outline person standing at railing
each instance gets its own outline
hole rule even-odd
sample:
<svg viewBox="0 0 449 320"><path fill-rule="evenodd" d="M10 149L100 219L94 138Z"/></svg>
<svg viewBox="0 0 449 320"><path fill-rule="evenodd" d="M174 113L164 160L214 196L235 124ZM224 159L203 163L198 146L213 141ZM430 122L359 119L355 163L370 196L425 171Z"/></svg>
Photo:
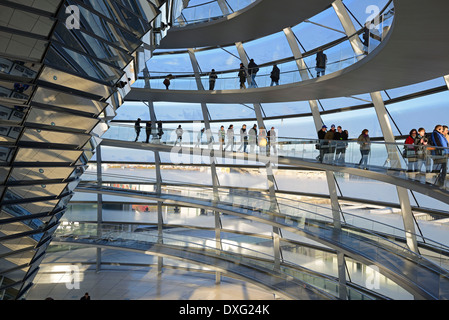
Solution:
<svg viewBox="0 0 449 320"><path fill-rule="evenodd" d="M261 154L266 155L267 153L267 147L268 143L267 138L267 133L265 129L266 128L261 127L259 130L258 138L258 142L259 150Z"/></svg>
<svg viewBox="0 0 449 320"><path fill-rule="evenodd" d="M445 125L443 125L443 134L446 139L448 142L449 145L449 127Z"/></svg>
<svg viewBox="0 0 449 320"><path fill-rule="evenodd" d="M181 126L182 125L179 125L175 132L177 136L176 141L174 145L176 146L178 142L179 142L180 147L182 144L182 140L183 132L184 132Z"/></svg>
<svg viewBox="0 0 449 320"><path fill-rule="evenodd" d="M138 117L137 121L136 121L134 126L136 134L135 142L137 142L138 139L140 134L141 128L141 119L139 118Z"/></svg>
<svg viewBox="0 0 449 320"><path fill-rule="evenodd" d="M272 66L274 67L273 68L270 75L271 81L271 85L269 86L273 86L274 84L279 85L280 75L280 70L277 66L276 64Z"/></svg>
<svg viewBox="0 0 449 320"><path fill-rule="evenodd" d="M323 162L328 163L333 163L334 159L335 148L336 144L334 140L335 140L335 137L336 129L334 124L332 124L330 130L326 132L325 137L324 135L324 140L326 140L328 147L324 152L324 157Z"/></svg>
<svg viewBox="0 0 449 320"><path fill-rule="evenodd" d="M221 126L219 131L218 132L219 146L219 150L221 150L223 151L225 140L226 133L224 129L224 126Z"/></svg>
<svg viewBox="0 0 449 320"><path fill-rule="evenodd" d="M210 74L209 75L209 90L214 90L216 79L218 78L217 74L214 69L212 69Z"/></svg>
<svg viewBox="0 0 449 320"><path fill-rule="evenodd" d="M162 126L163 126L162 121L158 121L157 125L158 135L159 140L163 139L162 138L163 133L164 134Z"/></svg>
<svg viewBox="0 0 449 320"><path fill-rule="evenodd" d="M244 66L243 63L240 63L240 67L238 75L240 84L240 89L246 89L246 87L245 83L247 79L247 74Z"/></svg>
<svg viewBox="0 0 449 320"><path fill-rule="evenodd" d="M336 147L335 160L336 164L344 164L345 162L345 155L348 144L347 139L348 141L348 134L347 130L343 131L341 126L338 126L336 131L334 135L334 140L336 140Z"/></svg>
<svg viewBox="0 0 449 320"><path fill-rule="evenodd" d="M240 130L240 141L241 143L238 150L236 151L241 151L243 148L243 152L247 153L248 137L246 126L246 124L243 124L241 129Z"/></svg>
<svg viewBox="0 0 449 320"><path fill-rule="evenodd" d="M152 125L151 121L148 121L146 124L146 129L145 127L146 135L146 141L144 142L149 143L149 140L151 135Z"/></svg>
<svg viewBox="0 0 449 320"><path fill-rule="evenodd" d="M205 129L204 127L203 129L201 129L198 133L197 138L197 142L195 146L195 148L198 147L200 147L202 143L202 137L204 133Z"/></svg>
<svg viewBox="0 0 449 320"><path fill-rule="evenodd" d="M267 132L268 151L268 153L271 153L271 148L273 148L273 153L276 154L277 154L277 137L276 132L274 127L270 127L272 128Z"/></svg>
<svg viewBox="0 0 449 320"><path fill-rule="evenodd" d="M228 127L227 132L227 142L226 146L224 150L226 151L229 148L227 147L231 147L231 151L234 151L234 146L235 142L234 135L234 129L232 124Z"/></svg>
<svg viewBox="0 0 449 320"><path fill-rule="evenodd" d="M420 172L423 165L424 163L425 167L425 171L426 173L430 173L431 169L431 160L429 154L429 150L428 145L429 145L425 130L424 128L419 128L418 130L418 134L415 139L415 145L417 145L416 150L417 148L417 171Z"/></svg>
<svg viewBox="0 0 449 320"><path fill-rule="evenodd" d="M440 174L437 178L436 185L443 186L446 178L447 170L447 157L449 144L444 135L443 126L441 125L437 125L431 135L432 145L436 147L432 152L432 155L434 159L434 172L438 172Z"/></svg>
<svg viewBox="0 0 449 320"><path fill-rule="evenodd" d="M316 145L316 147L320 152L319 157L318 155L317 159L319 162L323 162L325 151L327 148L328 150L328 144L324 139L325 136L327 131L327 126L325 125L323 125L321 129L317 133L319 141L318 142Z"/></svg>
<svg viewBox="0 0 449 320"><path fill-rule="evenodd" d="M418 171L417 166L417 160L418 162L417 153L417 149L415 143L418 133L416 129L412 129L409 134L405 141L404 147L404 151L403 155L406 160L407 158L408 166L407 172L416 172Z"/></svg>
<svg viewBox="0 0 449 320"><path fill-rule="evenodd" d="M252 128L249 130L248 134L249 138L250 152L253 153L255 152L257 143L257 126L255 123Z"/></svg>
<svg viewBox="0 0 449 320"><path fill-rule="evenodd" d="M371 146L369 134L369 130L368 129L364 129L360 135L357 140L358 144L360 145L361 159L359 163L359 167L363 169L367 170L367 164Z"/></svg>
<svg viewBox="0 0 449 320"><path fill-rule="evenodd" d="M257 86L257 84L255 80L256 75L259 70L259 69L258 65L254 62L254 59L250 59L250 61L248 65L248 74L249 74L251 78L250 77L251 82L249 86L251 88L256 88Z"/></svg>
<svg viewBox="0 0 449 320"><path fill-rule="evenodd" d="M369 30L368 25L372 25L371 24L370 22L367 22L363 30L362 37L363 41L362 42L364 46L364 53L366 56L369 52L370 33L370 28Z"/></svg>
<svg viewBox="0 0 449 320"><path fill-rule="evenodd" d="M327 55L325 54L324 53L322 49L319 49L316 56L316 66L317 78L321 76L319 75L325 75L326 66L327 62Z"/></svg>

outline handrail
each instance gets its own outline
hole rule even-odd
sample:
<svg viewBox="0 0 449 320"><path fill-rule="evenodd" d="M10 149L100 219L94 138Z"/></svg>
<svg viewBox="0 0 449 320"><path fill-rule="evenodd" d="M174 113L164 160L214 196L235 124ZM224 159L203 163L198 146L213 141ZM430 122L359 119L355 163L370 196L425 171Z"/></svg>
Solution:
<svg viewBox="0 0 449 320"><path fill-rule="evenodd" d="M376 224L380 226L373 232L379 233L382 228L393 230L389 232L382 231L386 236L391 235L398 235L407 233L416 237L419 244L419 239L429 247L438 251L444 250L447 254L445 255L449 256L449 246L427 238L420 234L414 234L403 229L380 222L369 218L363 217L341 210L340 214L348 218L359 219L368 223ZM316 208L315 212L308 209L301 208L301 210L315 214L319 209L328 212L330 216L332 213L332 209L318 204L311 204L307 202L295 199L296 200L277 195L276 197L276 201L288 207L298 209L296 205L299 203L309 207ZM185 189L186 187L210 192L212 186L192 185L184 182L168 179L164 179L164 182L169 184L171 188L175 188L179 187ZM103 173L103 176L110 176L122 178L131 178L134 180L157 182L155 178L145 178L141 176L110 174ZM250 196L253 192L247 192L240 190L236 190L229 187L220 186L219 191L222 189L227 189L232 190L232 195ZM127 185L133 186L140 184L127 181L122 181ZM103 185L111 183L107 181L103 181ZM91 173L87 172L85 174L97 175L93 172ZM286 200L286 204L282 202ZM84 184L89 186L89 183ZM84 185L82 182L80 186ZM225 191L221 193L227 193Z"/></svg>
<svg viewBox="0 0 449 320"><path fill-rule="evenodd" d="M282 213L274 212L271 208L272 203L270 199L265 199L261 197L252 198L250 193L243 195L240 199L237 193L224 195L233 197L231 207L236 203L243 208L247 207L254 212L254 205L259 206L255 211L264 212L270 216L297 221L299 225L303 225L306 220L314 221L324 223L319 228L333 228L333 219L331 215L327 216L320 213L301 208L298 208L278 202L282 207ZM408 247L404 247L389 239L383 237L377 233L364 227L360 227L345 222L341 224L343 228L349 228L347 235L352 237L354 230L362 231L361 235L367 240L366 236L370 235L377 245L381 248L386 249L385 244L391 244L389 251L395 254L403 257L407 259L411 259L416 263L438 273L443 277L447 277L447 270L441 275L441 269L437 269L435 263L420 255L412 251ZM123 189L96 185L86 186L95 190L110 190L114 192L137 194L144 196L157 194L149 191ZM213 198L213 188L208 189L202 188L200 192L183 189L184 191L188 191L190 195L182 195L182 197L186 197L193 200L198 199L209 200ZM312 214L312 218L306 216L303 214ZM168 193L163 193L160 195L171 195ZM219 189L218 194L224 194ZM223 204L228 202L220 200ZM190 192L195 192L191 196ZM84 190L81 187L80 191ZM359 235L358 240L361 240ZM241 203L237 202L241 200Z"/></svg>
<svg viewBox="0 0 449 320"><path fill-rule="evenodd" d="M335 236L333 227L332 218L327 218L327 222L316 220L310 217L287 214L279 214L266 207L260 207L258 203L264 200L259 198L255 200L243 196L244 204L239 204L239 209L236 209L235 202L229 203L220 201L220 211L231 213L235 211L249 214L257 219L261 219L291 227L291 231L294 229L299 231L303 231L307 233L321 230L325 232L323 240L338 244L338 240ZM340 236L352 238L356 241L370 245L377 250L383 250L403 259L412 261L421 267L438 276L440 280L447 280L447 270L440 268L434 263L422 256L417 254L406 248L402 247L390 240L382 237L368 230L359 228L364 233L358 234L353 234L354 227L350 230L340 229L344 232ZM193 195L180 195L160 194L151 192L128 190L114 188L102 187L103 192L111 192L123 195L136 195L144 197L154 197L186 203L207 205L215 206L211 202L211 195L197 192ZM379 253L369 253L361 250L356 246L351 246L351 242L347 238L344 242L346 249L352 250L357 255L370 259L375 259L374 255ZM418 285L419 281L416 277L416 273L409 273L408 279ZM427 292L425 295L438 296L438 293L430 293L420 286L420 290ZM100 186L94 185L92 191L96 192ZM319 215L314 212L314 217ZM257 209L253 209L256 204Z"/></svg>

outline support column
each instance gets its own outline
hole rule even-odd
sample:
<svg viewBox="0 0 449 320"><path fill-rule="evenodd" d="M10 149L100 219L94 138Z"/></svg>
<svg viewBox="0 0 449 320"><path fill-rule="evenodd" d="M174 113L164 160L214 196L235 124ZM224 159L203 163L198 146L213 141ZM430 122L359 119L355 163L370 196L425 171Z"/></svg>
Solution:
<svg viewBox="0 0 449 320"><path fill-rule="evenodd" d="M302 81L310 79L307 67L303 59L302 53L299 47L298 43L294 34L290 27L283 30L288 42L296 62ZM309 100L309 104L313 118L317 133L320 130L323 124L318 106L317 100Z"/></svg>
<svg viewBox="0 0 449 320"><path fill-rule="evenodd" d="M302 54L295 36L293 32L289 26L283 30L288 42L296 62L302 81L310 79L310 75L307 71L307 66L304 61ZM329 171L326 171L326 175L329 193L331 201L334 223L334 227L340 229L341 225L340 215L341 211L338 199L337 189L333 172ZM322 128L323 123L320 112L318 108L318 102L315 100L309 100L309 104L313 118L315 126L316 133Z"/></svg>
<svg viewBox="0 0 449 320"><path fill-rule="evenodd" d="M325 172L331 204L334 228L337 230L341 230L341 208L339 203L334 173L331 171L326 170ZM310 79L307 66L304 60L296 38L290 27L283 30L295 59L298 69L302 81ZM343 253L337 253L338 259L338 267L340 291L340 299L346 299L346 284L345 261ZM309 100L309 104L315 126L315 132L321 130L323 123L319 109L317 100Z"/></svg>
<svg viewBox="0 0 449 320"><path fill-rule="evenodd" d="M216 203L219 199L218 189L219 185L218 177L216 167L216 158L210 154L210 163L213 192L214 196L213 203ZM214 211L215 237L215 242L218 255L222 249L221 232L222 225L221 222L220 214L218 211ZM197 84L198 90L204 90L204 87L201 81L199 65L194 52L192 48L189 48L188 51ZM206 103L201 103L201 107L205 128L206 134L208 141L212 134L210 123L208 108ZM219 284L221 281L221 273L217 271L216 274L216 284ZM209 149L213 149L213 145L209 143Z"/></svg>
<svg viewBox="0 0 449 320"><path fill-rule="evenodd" d="M386 145L389 163L392 168L400 168L400 156L396 146L394 144L396 143L391 124L380 92L370 93L371 97ZM409 195L407 189L400 187L396 187L401 208L404 227L405 231L405 235L409 249L419 254L416 237L416 233ZM363 49L363 45L350 18L348 13L341 0L336 0L332 5L349 39L354 52L361 59L364 51Z"/></svg>
<svg viewBox="0 0 449 320"><path fill-rule="evenodd" d="M270 210L274 212L279 212L277 203L275 185L275 180L271 161L268 161L265 165L266 169L268 188L270 199ZM280 238L282 237L281 233L281 229L277 227L273 227L272 230L273 238L274 262L274 266L276 270L280 270L281 257ZM259 129L264 128L268 133L268 127L267 129L264 123L261 105L258 103L253 104L253 105ZM240 59L247 70L248 67L248 58L241 42L237 42L239 43L235 43Z"/></svg>
<svg viewBox="0 0 449 320"><path fill-rule="evenodd" d="M101 232L103 218L102 215L102 209L103 199L101 193L97 193L97 236L100 237L102 236L102 230ZM102 162L101 147L100 143L96 148L96 153L97 175L97 184L100 189L102 185ZM96 248L96 272L100 272L101 268L101 258L102 248Z"/></svg>
<svg viewBox="0 0 449 320"><path fill-rule="evenodd" d="M156 193L160 194L161 192L162 179L161 170L161 164L160 155L159 151L154 151L155 164L156 176ZM163 244L163 223L162 202L158 200L157 205L157 221L158 239L157 243ZM155 113L153 101L148 100L147 105L149 109L150 118L151 122L151 134L157 132L157 126L156 128L157 120L156 113ZM150 88L149 75L148 69L145 67L143 71L144 75L145 83L145 88ZM163 265L163 257L157 256L157 269L158 273L162 273Z"/></svg>
<svg viewBox="0 0 449 320"><path fill-rule="evenodd" d="M221 10L223 15L225 16L229 14L230 14L230 10L225 0L217 0L217 2Z"/></svg>
<svg viewBox="0 0 449 320"><path fill-rule="evenodd" d="M345 255L341 252L337 252L338 269L339 287L339 298L342 300L347 300L346 279Z"/></svg>

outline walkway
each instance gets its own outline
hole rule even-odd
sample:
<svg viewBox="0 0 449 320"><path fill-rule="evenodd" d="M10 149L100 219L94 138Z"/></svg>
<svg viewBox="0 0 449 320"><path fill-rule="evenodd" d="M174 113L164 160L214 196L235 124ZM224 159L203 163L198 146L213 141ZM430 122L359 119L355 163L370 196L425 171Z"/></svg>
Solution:
<svg viewBox="0 0 449 320"><path fill-rule="evenodd" d="M77 192L85 192L106 194L134 198L143 198L168 203L212 210L268 224L300 235L321 243L367 265L375 265L379 268L379 272L394 281L414 295L416 299L449 299L449 281L446 270L406 249L395 244L366 230L356 229L352 226L343 224L341 230L334 228L331 222L316 214L311 217L298 209L298 216L279 214L256 205L263 199L251 199L247 196L243 197L247 202L246 206L237 202L214 201L210 200L211 196L202 191L196 194L205 198L172 194L160 194L149 192L122 189L110 187L91 185L76 188Z"/></svg>
<svg viewBox="0 0 449 320"><path fill-rule="evenodd" d="M171 27L161 42L160 49L188 48L224 46L238 42L242 42L260 38L283 30L284 28L296 25L330 7L334 0L310 0L306 1L290 0L259 0L245 8L229 15L207 22L188 25L181 27Z"/></svg>
<svg viewBox="0 0 449 320"><path fill-rule="evenodd" d="M170 90L133 88L126 98L127 101L161 101L203 103L274 103L292 101L304 101L349 96L380 91L413 84L433 79L447 75L449 68L449 61L443 53L449 51L449 44L446 33L449 28L449 20L446 15L449 10L449 1L431 0L425 2L418 0L394 0L395 12L395 20L385 39L376 49L363 59L344 69L321 77L290 84L271 87L256 88L243 90L206 91L182 90Z"/></svg>
<svg viewBox="0 0 449 320"><path fill-rule="evenodd" d="M431 182L428 182L407 174L404 170L393 170L386 166L369 165L367 170L360 169L357 164L348 163L337 165L333 164L321 163L315 159L315 154L307 158L303 158L299 156L287 156L279 155L272 157L256 154L247 154L240 152L220 152L217 150L209 150L206 145L205 148L177 147L167 144L146 143L108 139L104 139L100 144L104 146L117 147L131 149L156 151L169 153L174 151L178 152L184 156L204 156L203 161L206 161L210 155L221 158L246 160L265 163L272 162L275 164L279 164L319 170L326 170L336 172L346 173L378 181L412 190L445 203L449 204L449 191Z"/></svg>

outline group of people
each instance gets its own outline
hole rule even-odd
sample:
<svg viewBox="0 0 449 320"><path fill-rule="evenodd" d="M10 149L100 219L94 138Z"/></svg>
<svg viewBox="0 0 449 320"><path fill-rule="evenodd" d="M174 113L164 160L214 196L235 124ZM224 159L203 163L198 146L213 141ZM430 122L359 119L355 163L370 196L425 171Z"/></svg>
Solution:
<svg viewBox="0 0 449 320"><path fill-rule="evenodd" d="M447 157L449 153L449 126L437 124L434 128L432 132L426 132L424 128L412 129L405 141L404 145L403 156L407 160L409 172L421 172L423 165L426 173L439 173L437 184L443 184L447 173Z"/></svg>
<svg viewBox="0 0 449 320"><path fill-rule="evenodd" d="M249 152L254 153L258 151L265 153L270 153L272 148L275 155L277 152L277 135L274 127L267 131L266 129L262 127L258 129L256 123L248 131L246 124L243 124L238 133L236 135L234 127L231 123L227 129L222 125L218 131L219 150L227 151L229 147L229 151L242 151L247 154L249 145ZM199 147L202 143L204 134L206 131L204 127L197 135L197 141L195 147ZM212 143L214 140L212 135L207 136L207 143ZM240 142L238 149L234 150L235 146ZM237 141L236 137L238 137L240 141Z"/></svg>
<svg viewBox="0 0 449 320"><path fill-rule="evenodd" d="M323 163L328 163L341 164L345 162L345 158L346 150L348 146L348 130L343 130L341 126L336 127L333 123L330 129L325 125L322 126L321 130L318 131L318 137L319 141L316 145L316 147L320 152L319 157L318 155L317 160Z"/></svg>
<svg viewBox="0 0 449 320"><path fill-rule="evenodd" d="M256 76L259 71L259 66L255 63L254 59L250 59L247 68L245 68L244 64L240 62L240 67L238 72L238 76L240 85L240 89L246 89L246 82L249 82L248 88L257 88ZM316 65L315 69L317 73L317 78L325 74L326 67L327 61L327 56L322 49L319 49L316 55ZM280 77L280 70L278 66L274 64L270 73L271 82L270 86L279 85ZM213 68L209 74L209 90L214 90L216 81L218 77L217 72ZM163 83L168 91L171 82L169 81L174 78L173 74L170 74L165 77Z"/></svg>
<svg viewBox="0 0 449 320"><path fill-rule="evenodd" d="M326 125L321 126L323 127L318 132L318 137L319 141L316 145L316 147L320 152L317 160L323 163L334 164L340 165L345 163L346 151L348 147L349 133L340 126L336 127L333 123L328 131ZM359 168L367 170L369 156L371 149L371 143L368 129L363 129L360 135L358 136L357 141L360 147L361 158L358 164Z"/></svg>
<svg viewBox="0 0 449 320"><path fill-rule="evenodd" d="M153 126L151 121L147 121L145 126L146 138L145 142L148 143L152 134L154 138L161 139L163 134L164 134L162 126L162 121L158 121L154 127ZM135 134L136 132L135 142L137 142L139 138L142 127L141 119L139 117L134 124Z"/></svg>
<svg viewBox="0 0 449 320"><path fill-rule="evenodd" d="M439 174L436 184L443 184L447 173L447 164L449 152L449 126L437 124L432 132L426 132L425 128L412 129L405 141L402 155L407 163L407 172L413 172L435 173ZM341 164L345 162L345 155L348 144L348 131L339 126L332 125L329 131L324 124L318 132L318 137L319 141L316 146L320 153L316 160L325 163ZM357 142L360 147L361 158L358 164L360 168L367 169L368 158L371 151L371 142L368 129L364 129L358 137Z"/></svg>

